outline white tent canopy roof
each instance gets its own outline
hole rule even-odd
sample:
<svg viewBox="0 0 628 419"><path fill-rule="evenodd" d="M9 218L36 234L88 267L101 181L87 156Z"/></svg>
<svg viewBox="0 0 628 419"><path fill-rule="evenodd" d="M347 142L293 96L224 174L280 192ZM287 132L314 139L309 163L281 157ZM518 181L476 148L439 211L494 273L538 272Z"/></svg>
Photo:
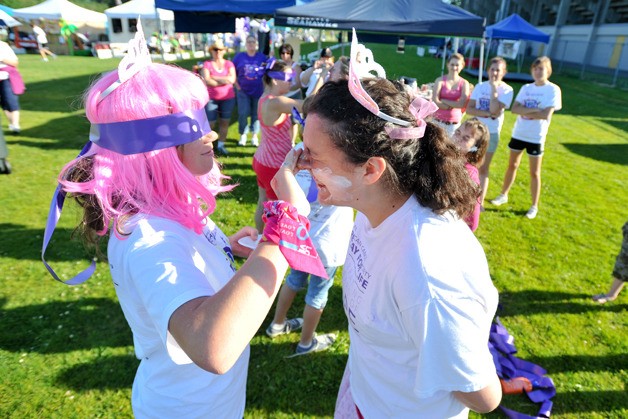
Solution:
<svg viewBox="0 0 628 419"><path fill-rule="evenodd" d="M159 18L164 21L174 21L174 13L170 10L155 8L155 0L132 0L116 7L110 8L105 10L105 14L110 18L135 18L139 17L147 19L156 19L156 10L159 14Z"/></svg>
<svg viewBox="0 0 628 419"><path fill-rule="evenodd" d="M69 23L75 24L80 23L90 23L94 26L99 27L104 27L107 19L104 13L97 12L83 8L72 3L67 0L47 0L42 3L29 7L18 9L14 9L14 17L16 17L30 20L43 18L44 19L57 20L62 19Z"/></svg>

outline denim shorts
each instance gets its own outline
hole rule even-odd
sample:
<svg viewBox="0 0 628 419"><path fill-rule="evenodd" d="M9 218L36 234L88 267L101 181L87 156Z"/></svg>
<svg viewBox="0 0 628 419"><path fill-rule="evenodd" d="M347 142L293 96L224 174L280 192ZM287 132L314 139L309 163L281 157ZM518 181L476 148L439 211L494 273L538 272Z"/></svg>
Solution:
<svg viewBox="0 0 628 419"><path fill-rule="evenodd" d="M234 98L222 100L210 100L205 108L208 119L211 122L213 122L220 118L221 119L230 120L233 110L235 107L236 101L235 96Z"/></svg>
<svg viewBox="0 0 628 419"><path fill-rule="evenodd" d="M498 133L490 133L489 145L488 146L487 152L495 153L498 147L499 142L500 138L500 134Z"/></svg>
<svg viewBox="0 0 628 419"><path fill-rule="evenodd" d="M309 274L298 270L291 269L286 279L286 285L297 292L305 288L307 283L307 292L305 298L306 304L316 309L320 310L325 307L328 299L328 292L333 284L337 267L324 267L329 278L330 279L325 279L318 276Z"/></svg>
<svg viewBox="0 0 628 419"><path fill-rule="evenodd" d="M3 110L11 112L16 111L20 109L18 96L13 92L9 79L0 81L0 105Z"/></svg>

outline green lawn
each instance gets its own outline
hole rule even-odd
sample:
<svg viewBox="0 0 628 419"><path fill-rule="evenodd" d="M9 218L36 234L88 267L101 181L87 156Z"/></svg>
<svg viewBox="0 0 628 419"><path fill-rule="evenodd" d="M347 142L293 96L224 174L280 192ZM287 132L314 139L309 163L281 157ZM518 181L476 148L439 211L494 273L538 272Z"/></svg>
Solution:
<svg viewBox="0 0 628 419"><path fill-rule="evenodd" d="M553 418L628 418L628 334L626 328L628 293L604 307L591 302L590 295L608 290L613 263L621 242L621 227L628 217L628 103L626 92L554 74L552 80L562 87L564 108L554 116L544 157L543 186L539 216L533 221L522 217L529 206L527 163L525 157L508 204L496 208L487 203L477 234L486 251L493 279L500 292L502 321L515 337L520 357L544 366L556 384ZM55 180L62 165L74 157L87 140L88 125L81 107L81 94L98 73L114 68L118 61L81 57L63 57L45 64L36 55L20 56L20 68L29 89L22 97L22 134L7 137L14 174L0 178L0 325L0 417L95 417L118 418L131 416L130 390L138 361L134 357L130 332L117 303L106 263L99 261L97 273L84 285L69 287L53 281L40 261L41 239ZM336 392L344 367L349 342L342 305L340 280L338 275L318 331L340 333L337 343L327 352L286 360L299 339L296 334L269 340L262 331L253 339L247 398L246 418L331 418ZM255 179L250 165L254 147L237 147L237 125L233 123L228 140L229 157L222 158L225 173L241 186L220 197L214 220L228 233L245 224L251 225L257 197ZM70 235L80 216L72 204L67 206L46 258L65 279L87 266L90 255ZM417 57L411 46L404 55L395 54L395 46L373 46L374 54L392 78L404 75L418 78L420 83L431 82L440 74L440 60ZM500 146L492 167L489 199L498 194L507 160L507 143L514 121L513 115L507 113ZM509 396L506 405L534 414L534 408L523 396ZM290 314L299 316L304 306L299 296ZM179 64L190 69L194 59ZM7 130L6 117L1 124Z"/></svg>

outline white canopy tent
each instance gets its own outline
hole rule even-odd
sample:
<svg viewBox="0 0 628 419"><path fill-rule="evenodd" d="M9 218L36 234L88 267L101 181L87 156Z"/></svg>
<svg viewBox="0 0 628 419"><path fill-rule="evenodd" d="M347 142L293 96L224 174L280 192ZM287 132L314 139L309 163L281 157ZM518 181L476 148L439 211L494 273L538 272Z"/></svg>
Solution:
<svg viewBox="0 0 628 419"><path fill-rule="evenodd" d="M170 10L155 8L155 0L132 0L121 5L111 8L105 10L105 14L108 20L109 41L113 43L125 43L133 37L135 33L133 29L135 21L140 17L143 29L147 37L154 32L166 32L170 34L174 34L174 13ZM113 19L120 19L120 22L114 22Z"/></svg>
<svg viewBox="0 0 628 419"><path fill-rule="evenodd" d="M29 7L14 10L13 16L19 18L30 20L38 19L59 20L63 19L66 23L76 25L82 32L89 31L85 27L91 28L93 32L104 32L107 19L104 13L97 12L83 8L72 3L67 0L47 0L42 3Z"/></svg>

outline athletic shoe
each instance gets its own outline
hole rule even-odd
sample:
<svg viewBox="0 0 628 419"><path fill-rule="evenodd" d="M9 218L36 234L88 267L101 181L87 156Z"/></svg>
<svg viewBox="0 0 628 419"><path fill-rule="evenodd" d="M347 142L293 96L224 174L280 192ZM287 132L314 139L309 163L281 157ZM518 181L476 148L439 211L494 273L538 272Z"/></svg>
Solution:
<svg viewBox="0 0 628 419"><path fill-rule="evenodd" d="M245 133L246 134L242 134L238 143L239 146L246 146L247 140L247 134Z"/></svg>
<svg viewBox="0 0 628 419"><path fill-rule="evenodd" d="M16 125L9 124L9 131L13 134L19 134L21 130L19 126L14 126Z"/></svg>
<svg viewBox="0 0 628 419"><path fill-rule="evenodd" d="M217 154L226 156L229 154L225 147L224 143L222 142L218 142L215 148Z"/></svg>
<svg viewBox="0 0 628 419"><path fill-rule="evenodd" d="M5 175L11 174L11 166L7 160L3 158L0 158L0 174L7 174Z"/></svg>
<svg viewBox="0 0 628 419"><path fill-rule="evenodd" d="M539 209L535 206L531 206L527 213L524 215L529 219L533 219L537 216L538 210Z"/></svg>
<svg viewBox="0 0 628 419"><path fill-rule="evenodd" d="M508 196L504 194L499 194L497 197L490 201L493 205L498 206L502 205L508 202Z"/></svg>
<svg viewBox="0 0 628 419"><path fill-rule="evenodd" d="M257 134L254 134L252 137L251 141L253 146L258 147L259 145L259 140Z"/></svg>
<svg viewBox="0 0 628 419"><path fill-rule="evenodd" d="M266 329L266 333L269 337L274 338L281 335L286 334L301 329L303 322L303 318L294 318L288 320L284 323L283 327L279 329L273 328L273 323Z"/></svg>
<svg viewBox="0 0 628 419"><path fill-rule="evenodd" d="M294 354L287 357L288 358L304 355L315 352L323 351L328 349L334 343L336 339L336 335L332 333L327 334L319 335L315 334L311 344L309 347L302 347L299 343Z"/></svg>

